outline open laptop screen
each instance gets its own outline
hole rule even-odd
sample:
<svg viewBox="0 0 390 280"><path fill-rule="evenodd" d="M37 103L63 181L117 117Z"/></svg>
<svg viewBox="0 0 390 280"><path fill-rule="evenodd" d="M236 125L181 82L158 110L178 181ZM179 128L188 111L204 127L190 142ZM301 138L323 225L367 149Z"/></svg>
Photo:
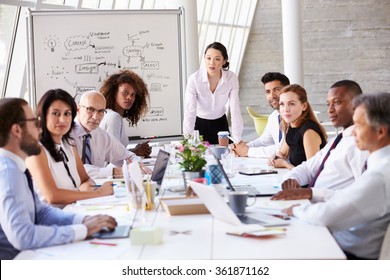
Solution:
<svg viewBox="0 0 390 280"><path fill-rule="evenodd" d="M233 186L220 161L218 157L213 153L213 155L220 169L221 169L222 173L227 185L227 188L236 191L247 191L249 192L249 196L271 196L277 193L280 189L280 187L276 186L270 186L266 184L267 185L258 186L250 184L250 185L246 184L242 185L235 185ZM273 172L269 174L274 174L274 172Z"/></svg>
<svg viewBox="0 0 390 280"><path fill-rule="evenodd" d="M152 172L151 179L152 181L156 181L158 185L161 185L164 175L165 171L169 161L170 153L167 152L161 149L160 149L156 160L155 165Z"/></svg>
<svg viewBox="0 0 390 280"><path fill-rule="evenodd" d="M234 189L224 169L217 155L212 152L213 155L215 159L216 160L218 165L221 170L223 176L228 186L228 190L229 189L235 190Z"/></svg>

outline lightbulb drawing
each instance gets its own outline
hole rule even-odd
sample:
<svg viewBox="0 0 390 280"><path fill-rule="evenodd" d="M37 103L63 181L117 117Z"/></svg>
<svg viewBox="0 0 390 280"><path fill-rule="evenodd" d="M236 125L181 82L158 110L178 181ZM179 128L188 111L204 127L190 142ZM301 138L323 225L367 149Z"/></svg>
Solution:
<svg viewBox="0 0 390 280"><path fill-rule="evenodd" d="M53 39L49 39L51 40L48 40L47 44L48 46L51 50L51 52L54 52L55 49L54 49L56 45L56 41Z"/></svg>

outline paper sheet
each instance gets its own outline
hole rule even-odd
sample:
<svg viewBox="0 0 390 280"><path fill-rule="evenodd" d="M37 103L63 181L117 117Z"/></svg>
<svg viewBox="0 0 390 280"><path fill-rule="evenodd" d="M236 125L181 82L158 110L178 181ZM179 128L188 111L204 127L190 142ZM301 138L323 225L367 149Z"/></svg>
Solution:
<svg viewBox="0 0 390 280"><path fill-rule="evenodd" d="M188 205L201 204L203 204L201 200L198 198L185 198L181 199L171 199L173 200L165 199L161 201L166 204L168 206Z"/></svg>
<svg viewBox="0 0 390 280"><path fill-rule="evenodd" d="M306 199L298 200L269 200L265 199L263 200L258 200L256 204L256 206L252 207L253 210L258 209L266 209L281 210L289 207L295 204L305 205L309 205L310 201Z"/></svg>
<svg viewBox="0 0 390 280"><path fill-rule="evenodd" d="M95 205L93 206L102 205L110 205L127 204L128 202L128 197L118 198L113 195L110 196L105 196L101 197L93 198L82 200L80 200L76 202L76 206L82 206Z"/></svg>

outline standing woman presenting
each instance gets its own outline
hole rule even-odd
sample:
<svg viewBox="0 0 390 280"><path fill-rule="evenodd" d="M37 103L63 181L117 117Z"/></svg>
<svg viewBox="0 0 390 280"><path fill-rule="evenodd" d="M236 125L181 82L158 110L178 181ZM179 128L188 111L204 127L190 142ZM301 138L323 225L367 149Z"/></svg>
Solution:
<svg viewBox="0 0 390 280"><path fill-rule="evenodd" d="M228 55L225 46L218 42L215 42L207 46L204 55L205 68L200 69L189 77L186 90L184 119L183 132L192 134L194 130L199 130L200 135L203 135L203 139L211 144L218 144L218 138L217 133L220 131L229 131L228 121L226 115L226 104L229 103L231 115L232 129L232 134L236 141L240 141L243 128L243 122L240 109L238 93L239 89L239 83L237 77L233 72L229 71Z"/></svg>

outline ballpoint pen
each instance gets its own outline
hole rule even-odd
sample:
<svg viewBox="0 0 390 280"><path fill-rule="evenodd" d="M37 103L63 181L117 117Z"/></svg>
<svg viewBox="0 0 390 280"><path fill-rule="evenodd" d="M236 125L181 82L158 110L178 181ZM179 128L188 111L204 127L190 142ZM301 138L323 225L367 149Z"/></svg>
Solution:
<svg viewBox="0 0 390 280"><path fill-rule="evenodd" d="M99 242L97 241L90 241L89 243L93 245L98 245L113 246L117 246L117 244L115 243Z"/></svg>
<svg viewBox="0 0 390 280"><path fill-rule="evenodd" d="M228 135L227 137L234 143L237 143L237 141L232 137Z"/></svg>
<svg viewBox="0 0 390 280"><path fill-rule="evenodd" d="M286 215L282 215L274 214L275 215L271 215L277 218L279 218L285 220L290 220L290 217Z"/></svg>
<svg viewBox="0 0 390 280"><path fill-rule="evenodd" d="M95 187L100 187L104 184L95 184ZM116 186L118 184L114 183L111 183L112 186Z"/></svg>

